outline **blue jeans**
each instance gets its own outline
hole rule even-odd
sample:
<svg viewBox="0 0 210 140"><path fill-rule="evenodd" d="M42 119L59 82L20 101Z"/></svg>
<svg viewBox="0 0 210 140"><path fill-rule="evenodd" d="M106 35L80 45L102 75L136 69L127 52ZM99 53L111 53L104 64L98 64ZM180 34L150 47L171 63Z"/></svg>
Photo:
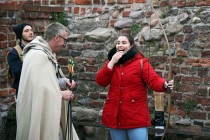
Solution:
<svg viewBox="0 0 210 140"><path fill-rule="evenodd" d="M112 140L148 140L148 129L147 127L143 127L143 128L125 129L117 129L109 128L109 129L111 136Z"/></svg>

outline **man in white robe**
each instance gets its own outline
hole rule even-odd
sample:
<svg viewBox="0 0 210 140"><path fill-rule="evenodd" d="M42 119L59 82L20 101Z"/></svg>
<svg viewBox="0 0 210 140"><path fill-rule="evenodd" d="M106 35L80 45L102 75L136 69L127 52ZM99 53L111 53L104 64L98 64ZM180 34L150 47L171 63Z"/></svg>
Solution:
<svg viewBox="0 0 210 140"><path fill-rule="evenodd" d="M59 51L66 44L66 40L68 36L69 32L66 27L59 23L52 23L47 27L45 34L45 39L39 36L38 36L24 48L23 53L24 57L22 70L18 94L16 111L17 115L17 129L16 140L65 140L66 125L67 115L66 105L68 101L73 99L74 96L71 90L61 90L61 87L69 86L70 88L74 88L76 84L73 80L72 85L67 78L65 78L62 72L58 66L55 53ZM73 126L73 140L79 140L79 139Z"/></svg>

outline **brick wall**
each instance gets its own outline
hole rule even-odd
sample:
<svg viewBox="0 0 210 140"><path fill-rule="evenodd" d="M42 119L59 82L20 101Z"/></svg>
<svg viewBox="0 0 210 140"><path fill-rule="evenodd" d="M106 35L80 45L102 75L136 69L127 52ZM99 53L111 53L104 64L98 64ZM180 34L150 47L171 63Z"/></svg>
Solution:
<svg viewBox="0 0 210 140"><path fill-rule="evenodd" d="M84 16L87 14L92 14L96 13L100 15L104 12L104 7L109 6L119 6L118 11L121 15L121 17L113 15L109 18L108 27L113 28L115 22L122 18L128 18L131 11L131 4L136 3L146 3L151 1L139 0L66 0L28 0L23 1L19 0L7 0L3 1L0 1L0 116L3 117L7 115L7 111L11 103L13 103L15 91L9 87L7 80L7 65L6 56L9 50L16 45L15 36L12 30L12 26L18 23L24 22L32 24L36 35L42 35L45 28L53 19L51 14L59 12L66 12L76 17ZM193 34L192 25L183 25L182 34L177 34L173 36L169 36L169 41L174 42L177 44L181 44L194 39L203 41L203 44L199 44L200 50L197 52L200 53L200 57L190 57L186 55L186 51L179 48L176 54L179 58L174 58L173 61L174 65L173 70L181 76L176 76L176 81L180 83L177 94L172 97L176 103L172 108L172 113L176 113L181 116L185 114L183 108L181 108L187 99L196 99L201 108L189 114L191 118L195 120L195 124L210 127L210 91L209 87L210 83L210 43L209 26L202 25L202 28L198 28L193 31L197 33L196 37ZM182 0L166 0L156 1L158 0L153 1L154 7L160 7L160 9L171 7L182 9L197 7L210 7L210 0L192 0L188 1ZM95 61L88 58L78 58L78 61L85 61L88 65L85 66L88 71L93 72L89 75L80 74L81 78L79 79L84 79L93 80L97 69L94 65ZM65 64L66 60L61 57L70 55L67 50L62 50L59 55L60 57L59 62ZM96 100L91 101L88 106L95 108L100 108L103 104ZM162 62L168 59L164 57L150 57L151 62ZM105 96L96 92L89 92L90 96L98 97L104 100ZM150 17L152 11L144 12L146 17ZM122 32L129 32L131 29L123 29ZM69 47L70 49L78 47L76 45ZM159 67L158 70L163 71L163 67ZM192 89L196 93L191 94Z"/></svg>
<svg viewBox="0 0 210 140"><path fill-rule="evenodd" d="M15 46L16 42L16 38L14 33L12 30L12 26L23 22L33 25L34 30L36 35L42 35L45 28L52 20L52 13L61 12L65 11L63 6L64 2L63 0L53 1L46 1L44 0L40 1L34 0L36 1L16 1L18 2L12 1L0 2L0 69L1 67L0 76L0 111L2 116L5 116L8 109L12 101L13 103L14 101L14 96L15 92L13 89L9 88L10 86L7 82L7 65L6 56L8 52L11 48ZM52 4L54 5L49 5Z"/></svg>
<svg viewBox="0 0 210 140"><path fill-rule="evenodd" d="M16 38L14 33L12 30L12 26L23 22L31 24L33 26L35 35L42 35L46 27L52 20L52 13L66 12L73 13L75 17L84 16L91 8L91 13L97 13L101 14L102 10L101 5L105 6L105 0L93 0L95 1L87 0L47 0L24 0L26 1L20 0L6 0L4 1L0 1L0 69L1 67L0 76L1 74L0 80L1 84L0 85L0 110L2 114L6 113L9 107L10 106L5 107L4 108L5 104L9 104L14 101L14 97L15 91L9 87L7 77L7 65L6 56L8 52L11 48L15 46L16 42ZM124 1L118 0L119 1L107 0L106 5L110 5L119 4L128 5L128 10L123 11L123 17L127 17L129 14L129 6L134 2L139 3L146 2L143 0L135 0L137 1L129 0ZM117 19L110 19L110 26L112 27Z"/></svg>

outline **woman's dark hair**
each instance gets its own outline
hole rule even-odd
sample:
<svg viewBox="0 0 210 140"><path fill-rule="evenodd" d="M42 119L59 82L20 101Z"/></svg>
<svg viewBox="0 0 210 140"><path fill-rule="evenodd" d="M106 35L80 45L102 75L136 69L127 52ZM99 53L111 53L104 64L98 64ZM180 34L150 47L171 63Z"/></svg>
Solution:
<svg viewBox="0 0 210 140"><path fill-rule="evenodd" d="M138 51L138 53L140 53L144 58L144 54L139 50L134 41L134 38L129 34L121 34L120 36L119 34L119 38L121 36L125 36L128 40L131 46L135 47Z"/></svg>
<svg viewBox="0 0 210 140"><path fill-rule="evenodd" d="M120 36L119 34L119 38L121 36L125 36L128 40L131 46L135 46L134 39L130 34L121 34Z"/></svg>

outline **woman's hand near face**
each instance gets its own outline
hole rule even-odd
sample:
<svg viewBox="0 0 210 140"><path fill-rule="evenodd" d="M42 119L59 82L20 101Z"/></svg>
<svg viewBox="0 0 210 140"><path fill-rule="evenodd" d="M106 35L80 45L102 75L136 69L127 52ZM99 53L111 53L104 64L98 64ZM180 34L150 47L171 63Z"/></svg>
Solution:
<svg viewBox="0 0 210 140"><path fill-rule="evenodd" d="M119 60L123 55L124 54L123 51L119 51L115 53L112 57L111 61L108 63L107 67L110 69L112 69L114 66Z"/></svg>

